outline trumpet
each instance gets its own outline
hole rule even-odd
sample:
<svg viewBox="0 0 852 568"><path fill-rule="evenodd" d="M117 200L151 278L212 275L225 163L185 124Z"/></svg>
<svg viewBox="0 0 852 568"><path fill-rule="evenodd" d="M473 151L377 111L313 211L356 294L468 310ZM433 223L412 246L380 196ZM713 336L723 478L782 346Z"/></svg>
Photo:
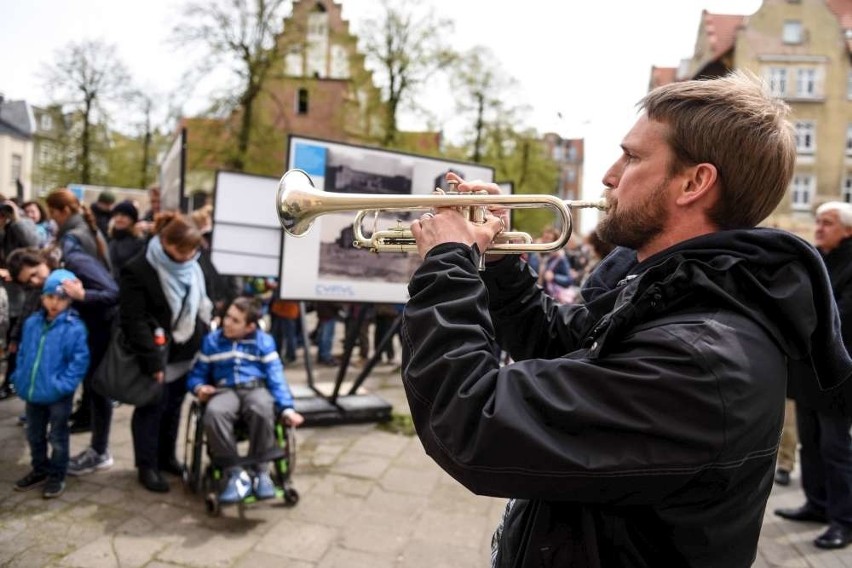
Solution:
<svg viewBox="0 0 852 568"><path fill-rule="evenodd" d="M353 223L354 235L353 246L376 252L416 252L417 246L411 231L399 222L391 229L374 231L368 236L363 235L363 220L370 212L403 211L428 211L434 208L453 207L473 222L482 223L489 208L527 209L532 208L551 208L560 220L561 234L551 242L535 243L529 233L504 231L498 234L485 252L516 254L527 252L548 252L560 249L567 243L573 228L571 208L594 208L605 211L609 206L604 199L589 201L565 201L551 195L539 194L513 195L496 195L485 192L456 192L452 186L448 193L437 188L432 195L395 195L355 194L328 192L317 189L309 175L301 169L290 169L282 176L277 189L277 214L284 231L295 238L305 235L319 216L335 212L358 211Z"/></svg>

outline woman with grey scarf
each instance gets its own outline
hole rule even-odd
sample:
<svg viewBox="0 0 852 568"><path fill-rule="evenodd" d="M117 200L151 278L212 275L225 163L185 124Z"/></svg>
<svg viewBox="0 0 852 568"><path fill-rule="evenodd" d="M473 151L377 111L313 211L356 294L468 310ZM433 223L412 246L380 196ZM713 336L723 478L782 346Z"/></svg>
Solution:
<svg viewBox="0 0 852 568"><path fill-rule="evenodd" d="M213 275L207 273L198 261L202 237L195 225L176 212L160 213L155 220L153 234L144 252L125 265L120 282L119 321L130 348L136 355L141 368L151 376L151 380L164 383L163 395L157 403L134 409L132 424L135 458L140 483L151 492L167 492L170 485L161 473L180 475L183 470L175 454L181 407L186 393L186 378L212 316L213 305L208 295ZM154 337L156 328L162 328L167 336L169 348L165 357L155 344Z"/></svg>

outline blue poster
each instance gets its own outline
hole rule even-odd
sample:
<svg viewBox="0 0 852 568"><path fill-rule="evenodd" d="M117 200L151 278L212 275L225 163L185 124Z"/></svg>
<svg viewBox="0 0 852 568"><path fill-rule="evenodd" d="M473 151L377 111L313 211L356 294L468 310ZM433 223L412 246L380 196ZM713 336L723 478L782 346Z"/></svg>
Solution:
<svg viewBox="0 0 852 568"><path fill-rule="evenodd" d="M327 148L323 146L301 143L297 143L295 147L293 167L304 171L313 177L324 177L325 173L327 153Z"/></svg>

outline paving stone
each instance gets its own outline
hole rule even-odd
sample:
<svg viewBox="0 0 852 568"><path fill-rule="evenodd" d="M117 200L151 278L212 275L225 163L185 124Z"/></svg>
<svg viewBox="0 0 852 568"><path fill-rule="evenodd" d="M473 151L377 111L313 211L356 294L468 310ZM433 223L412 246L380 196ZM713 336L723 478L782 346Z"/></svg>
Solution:
<svg viewBox="0 0 852 568"><path fill-rule="evenodd" d="M339 548L334 548L317 564L317 568L391 568L395 566L395 560L391 559L378 557L373 554Z"/></svg>
<svg viewBox="0 0 852 568"><path fill-rule="evenodd" d="M277 523L254 548L255 551L269 554L281 557L309 562L317 562L325 555L338 539L338 529L319 524L288 520Z"/></svg>

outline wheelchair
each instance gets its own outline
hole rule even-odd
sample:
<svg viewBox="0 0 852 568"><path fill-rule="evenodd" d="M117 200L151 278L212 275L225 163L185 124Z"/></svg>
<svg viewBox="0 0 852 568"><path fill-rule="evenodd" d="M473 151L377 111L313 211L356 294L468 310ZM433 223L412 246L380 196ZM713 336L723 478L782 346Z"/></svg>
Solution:
<svg viewBox="0 0 852 568"><path fill-rule="evenodd" d="M215 463L209 456L203 422L204 404L196 399L191 402L186 421L184 468L182 479L185 490L194 494L203 494L207 513L212 516L218 516L221 512L221 504L218 497L226 485L225 467L234 466L245 467L268 461L272 463L270 475L276 488L276 499L282 499L286 506L295 506L299 500L299 495L296 489L292 486L291 475L295 465L295 428L283 425L279 420L275 421L275 436L278 446L259 458L243 457L224 463ZM234 425L237 442L245 442L248 438L248 427L240 420ZM244 506L258 501L252 493L236 504L242 514Z"/></svg>

